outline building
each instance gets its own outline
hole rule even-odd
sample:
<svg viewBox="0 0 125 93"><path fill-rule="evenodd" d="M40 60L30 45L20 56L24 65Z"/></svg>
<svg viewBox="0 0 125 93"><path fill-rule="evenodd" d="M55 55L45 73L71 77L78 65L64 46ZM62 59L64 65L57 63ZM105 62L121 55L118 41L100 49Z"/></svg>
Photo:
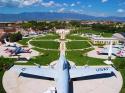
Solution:
<svg viewBox="0 0 125 93"><path fill-rule="evenodd" d="M12 33L18 31L19 29L18 23L14 22L0 22L0 32Z"/></svg>
<svg viewBox="0 0 125 93"><path fill-rule="evenodd" d="M56 29L56 33L59 34L63 33L64 32L66 33L64 34L69 34L70 33L70 29Z"/></svg>
<svg viewBox="0 0 125 93"><path fill-rule="evenodd" d="M8 33L14 33L20 30L19 29L18 23L12 22L0 22L0 41L4 40L2 39L6 37L4 36L7 36Z"/></svg>
<svg viewBox="0 0 125 93"><path fill-rule="evenodd" d="M111 40L113 43L114 44L118 44L119 42L120 41L116 38L111 38L99 37L92 37L91 39L94 45L95 44L110 44Z"/></svg>
<svg viewBox="0 0 125 93"><path fill-rule="evenodd" d="M117 33L113 34L113 37L118 39L119 41L124 42L125 42L125 32L120 32L122 33Z"/></svg>

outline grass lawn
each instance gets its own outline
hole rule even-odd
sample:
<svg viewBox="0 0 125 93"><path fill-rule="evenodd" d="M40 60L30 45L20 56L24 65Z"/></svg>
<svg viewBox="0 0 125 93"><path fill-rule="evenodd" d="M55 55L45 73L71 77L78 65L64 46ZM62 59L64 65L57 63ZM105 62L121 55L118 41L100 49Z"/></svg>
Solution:
<svg viewBox="0 0 125 93"><path fill-rule="evenodd" d="M72 42L67 42L66 45L67 49L83 49L88 47L92 47L91 46L87 41L70 41Z"/></svg>
<svg viewBox="0 0 125 93"><path fill-rule="evenodd" d="M117 59L113 60L113 62L116 67L121 73L123 80L123 85L120 93L125 93L125 58L115 58Z"/></svg>
<svg viewBox="0 0 125 93"><path fill-rule="evenodd" d="M24 45L28 45L27 42L32 38L23 38L22 40L18 41L18 43Z"/></svg>
<svg viewBox="0 0 125 93"><path fill-rule="evenodd" d="M59 39L59 35L55 34L50 35L42 36L40 36L33 39L35 40L48 40Z"/></svg>
<svg viewBox="0 0 125 93"><path fill-rule="evenodd" d="M123 85L121 90L120 93L125 93L125 69L120 69L119 72L120 70L123 80Z"/></svg>
<svg viewBox="0 0 125 93"><path fill-rule="evenodd" d="M4 73L4 71L0 71L0 93L6 93L4 89L2 84L2 80Z"/></svg>
<svg viewBox="0 0 125 93"><path fill-rule="evenodd" d="M50 49L58 49L59 47L59 42L51 41L31 41L30 43L34 46L41 48Z"/></svg>
<svg viewBox="0 0 125 93"><path fill-rule="evenodd" d="M34 63L34 62L39 64L42 65L48 65L49 64L53 61L58 59L59 58L59 54L58 56L59 52L57 51L48 51L37 49L38 50L44 54L42 55L41 55L33 59L30 59L32 60L28 62L30 63Z"/></svg>
<svg viewBox="0 0 125 93"><path fill-rule="evenodd" d="M76 30L75 33L90 33L98 35L100 35L100 34L105 37L111 37L113 33L105 33L102 31L89 30ZM109 32L110 32L110 31L109 30Z"/></svg>
<svg viewBox="0 0 125 93"><path fill-rule="evenodd" d="M82 37L78 35L67 35L66 39L67 37L67 39L76 40L89 40L86 38Z"/></svg>
<svg viewBox="0 0 125 93"><path fill-rule="evenodd" d="M102 36L105 37L112 37L113 34L111 33L103 33Z"/></svg>
<svg viewBox="0 0 125 93"><path fill-rule="evenodd" d="M99 35L101 33L99 31L91 30L76 30L76 33L90 33Z"/></svg>
<svg viewBox="0 0 125 93"><path fill-rule="evenodd" d="M13 65L14 61L14 59L12 59L0 57L0 93L6 93L4 89L2 84L2 80L4 73L4 71L8 69Z"/></svg>
<svg viewBox="0 0 125 93"><path fill-rule="evenodd" d="M89 65L106 65L102 62L105 60L101 59L93 58L82 55L85 53L82 51L67 51L66 54L67 59L74 62L75 64L80 66L88 64Z"/></svg>
<svg viewBox="0 0 125 93"><path fill-rule="evenodd" d="M53 61L57 60L59 57L59 51L56 51L44 50L36 48L33 48L36 50L40 52L41 53L42 53L44 54L33 58L27 63L15 63L18 65L34 65L34 63L36 63L42 65L47 65L51 63Z"/></svg>

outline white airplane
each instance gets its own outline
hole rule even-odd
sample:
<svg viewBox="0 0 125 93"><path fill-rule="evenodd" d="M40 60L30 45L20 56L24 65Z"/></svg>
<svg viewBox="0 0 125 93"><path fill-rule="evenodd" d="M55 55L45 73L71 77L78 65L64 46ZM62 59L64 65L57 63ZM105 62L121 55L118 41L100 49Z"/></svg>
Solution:
<svg viewBox="0 0 125 93"><path fill-rule="evenodd" d="M97 51L97 54L102 55L108 55L110 50L111 50L112 55L118 56L121 57L119 56L124 54L120 51L123 50L124 46L122 45L112 45L112 41L111 41L109 49L108 47L106 47L99 51ZM121 55L121 53L122 53L122 54Z"/></svg>
<svg viewBox="0 0 125 93"><path fill-rule="evenodd" d="M111 60L112 52L113 52L112 49L112 40L110 43L108 54L108 60L107 60L103 62L109 65L112 65L113 64Z"/></svg>
<svg viewBox="0 0 125 93"><path fill-rule="evenodd" d="M118 57L125 57L125 46L123 45L115 45L115 48L112 44L112 40L110 46L109 50L108 57L110 56L110 58L112 54ZM104 52L103 51L103 53L104 53ZM110 55L109 56L109 54L110 54Z"/></svg>
<svg viewBox="0 0 125 93"><path fill-rule="evenodd" d="M96 75L97 77L102 75L106 75L115 76L114 71L116 70L112 67L92 67L88 66L78 67L71 67L70 65L63 54L60 54L60 56L59 60L56 65L55 67L47 67L49 68L42 66L40 66L36 67L38 66L27 68L22 68L22 69L19 76L23 76L27 77L31 76L31 77L33 76L46 78L50 78L55 80L56 82L56 92L54 93L69 93L69 86L70 86L69 84L71 80L81 78L83 77Z"/></svg>
<svg viewBox="0 0 125 93"><path fill-rule="evenodd" d="M5 38L4 41L6 45L6 46L15 47L16 47L16 44L14 43L7 42L7 40Z"/></svg>

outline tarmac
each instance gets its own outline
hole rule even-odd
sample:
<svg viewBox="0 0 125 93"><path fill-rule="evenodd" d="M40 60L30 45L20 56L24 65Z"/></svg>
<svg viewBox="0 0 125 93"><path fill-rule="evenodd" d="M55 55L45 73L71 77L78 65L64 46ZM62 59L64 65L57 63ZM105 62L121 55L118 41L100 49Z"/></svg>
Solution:
<svg viewBox="0 0 125 93"><path fill-rule="evenodd" d="M19 58L17 57L24 58L31 58L39 55L39 52L36 51L32 49L29 50L33 52L30 53L21 53L17 56L10 56L10 53L9 53L5 51L4 50L8 48L11 49L15 49L12 47L6 47L5 45L1 45L0 48L0 56L2 56L6 58ZM26 49L28 49L27 47Z"/></svg>
<svg viewBox="0 0 125 93"><path fill-rule="evenodd" d="M106 59L108 59L108 55L99 55L98 56L97 51L101 50L101 48L96 48L93 50L88 52L87 55L87 56L95 58ZM111 57L111 59L115 59L116 58L113 54Z"/></svg>
<svg viewBox="0 0 125 93"><path fill-rule="evenodd" d="M22 68L27 67L27 68L32 66L20 66L14 65L16 66L13 66L10 70L6 71L3 77L3 83L4 89L5 89L7 93L43 93L49 89L49 88L54 87L56 86L56 82L51 80L38 79L23 77L24 76L19 76L21 69ZM123 82L121 74L117 71L116 71L114 72L116 76L109 77L107 78L91 79L86 79L75 81L71 81L70 88L70 93L119 93L119 92L122 87L122 80Z"/></svg>

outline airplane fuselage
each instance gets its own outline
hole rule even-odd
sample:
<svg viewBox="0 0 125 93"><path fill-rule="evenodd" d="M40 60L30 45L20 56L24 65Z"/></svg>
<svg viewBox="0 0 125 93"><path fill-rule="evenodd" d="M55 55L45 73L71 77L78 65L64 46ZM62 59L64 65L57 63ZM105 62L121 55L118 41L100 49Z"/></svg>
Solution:
<svg viewBox="0 0 125 93"><path fill-rule="evenodd" d="M69 65L67 61L62 58L60 58L58 64L57 62L56 71L56 75L57 75L55 80L56 82L56 87L57 93L69 93L69 84L70 80L69 71Z"/></svg>

